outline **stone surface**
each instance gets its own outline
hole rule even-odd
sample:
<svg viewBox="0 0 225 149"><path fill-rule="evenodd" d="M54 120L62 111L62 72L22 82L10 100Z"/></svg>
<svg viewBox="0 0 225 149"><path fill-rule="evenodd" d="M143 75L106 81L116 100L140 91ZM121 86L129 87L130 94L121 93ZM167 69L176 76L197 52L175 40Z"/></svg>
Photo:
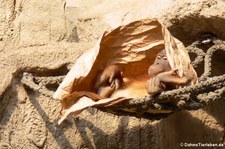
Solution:
<svg viewBox="0 0 225 149"><path fill-rule="evenodd" d="M208 32L215 34L219 38L224 39L225 35L225 14L224 1L191 0L165 0L161 1L153 0L90 0L86 1L80 0L61 0L63 1L35 0L26 1L20 0L1 0L0 5L0 105L0 148L46 148L44 149L59 148L127 148L179 148L180 143L224 143L225 133L224 129L225 123L225 103L222 101L217 101L210 105L202 109L190 112L186 111L177 112L167 117L162 117L138 118L130 116L120 116L104 112L94 109L89 109L85 111L75 119L70 118L59 127L56 123L59 117L60 105L57 101L52 100L33 91L21 85L20 81L21 73L25 71L33 73L40 76L52 76L65 74L77 58L85 51L93 47L104 31L140 18L157 17L168 27L172 34L187 45L195 40L201 33Z"/></svg>

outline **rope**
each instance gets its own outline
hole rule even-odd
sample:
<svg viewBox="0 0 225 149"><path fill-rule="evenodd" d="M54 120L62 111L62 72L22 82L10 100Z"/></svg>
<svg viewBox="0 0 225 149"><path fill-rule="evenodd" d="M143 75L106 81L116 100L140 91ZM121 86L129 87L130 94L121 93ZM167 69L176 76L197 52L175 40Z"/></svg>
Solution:
<svg viewBox="0 0 225 149"><path fill-rule="evenodd" d="M56 79L62 79L62 77L50 77L53 79L49 79L49 77L43 78L45 77L37 77L33 76L33 74L25 72L24 71L22 78L21 77L21 82L31 89L38 92L42 95L55 100L59 101L59 100L52 98L52 97L54 93L53 91L48 90L46 86L44 86L48 84L48 82L47 80L50 80L49 83L53 84L54 83L59 82L61 81ZM38 80L39 84L37 84L36 85L35 80Z"/></svg>
<svg viewBox="0 0 225 149"><path fill-rule="evenodd" d="M211 102L220 99L224 99L225 91L225 74L218 76L211 77L212 65L212 57L216 51L220 50L225 52L225 42L220 40L213 40L214 45L209 48L206 52L199 48L200 41L196 41L187 47L188 52L196 54L196 58L193 60L192 64L194 68L198 68L200 64L204 63L204 73L200 76L199 80L201 80L200 83L182 88L172 90L164 92L157 96L148 96L140 98L135 98L106 108L110 110L133 109L135 113L140 113L151 110L165 110L165 112L184 109L195 109L202 108L203 105L206 105ZM60 84L65 76L45 77L41 77L35 76L30 73L24 73L22 77L21 82L27 86L35 91L37 91L41 94L52 99L53 91L49 91L46 86L50 84Z"/></svg>
<svg viewBox="0 0 225 149"><path fill-rule="evenodd" d="M40 83L43 85L54 84L60 84L64 78L66 76L61 76L47 77L43 77L33 76L35 82ZM31 73L28 75L33 75Z"/></svg>
<svg viewBox="0 0 225 149"><path fill-rule="evenodd" d="M192 63L193 67L196 68L197 68L199 64L201 64L204 60L205 52L203 52L203 50L199 48L191 46L187 48L187 49L189 53L193 53L197 55L197 56L193 62Z"/></svg>
<svg viewBox="0 0 225 149"><path fill-rule="evenodd" d="M198 100L204 102L210 102L214 101L218 99L224 99L225 93L225 87L223 87L223 88L215 90L216 91L212 92L200 94L197 96Z"/></svg>
<svg viewBox="0 0 225 149"><path fill-rule="evenodd" d="M221 50L225 52L225 45L223 44L218 44L220 45L215 45L208 49L207 54L206 52L205 59L204 70L205 70L203 74L200 79L201 80L202 80L210 76L211 76L212 66L212 57L215 52Z"/></svg>

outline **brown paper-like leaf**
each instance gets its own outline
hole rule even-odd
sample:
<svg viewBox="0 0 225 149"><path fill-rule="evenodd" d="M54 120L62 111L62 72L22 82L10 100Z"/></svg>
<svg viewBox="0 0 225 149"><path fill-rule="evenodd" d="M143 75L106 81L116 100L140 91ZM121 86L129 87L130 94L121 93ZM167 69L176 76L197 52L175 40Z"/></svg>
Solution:
<svg viewBox="0 0 225 149"><path fill-rule="evenodd" d="M190 58L187 51L184 46L182 42L181 42L177 39L173 37L170 33L167 28L163 27L162 29L164 37L166 52L167 50L167 57L171 66L172 69L178 69L178 74L180 77L184 76L184 70L191 70L195 77L194 78L192 81L192 84L196 83L197 77L197 75L193 67L190 62Z"/></svg>
<svg viewBox="0 0 225 149"><path fill-rule="evenodd" d="M149 78L147 71L149 66L153 63L158 52L164 48L166 49L169 62L172 68L178 68L178 75L183 76L184 69L188 69L192 70L194 76L197 78L196 73L191 65L189 56L183 44L172 36L166 28L156 19L145 19L143 20L139 20L117 28L109 32L105 32L94 48L84 53L76 62L55 93L53 97L61 100L62 106L62 117L60 122L64 120L69 113L77 114L86 108L92 106L100 105L103 107L114 103L116 104L115 100L119 100L119 102L136 97L140 97L148 95L146 89L146 83ZM120 66L123 71L124 87L114 92L110 99L102 99L94 94L94 86L97 76L104 68L111 64L116 64ZM193 81L194 84L197 81Z"/></svg>

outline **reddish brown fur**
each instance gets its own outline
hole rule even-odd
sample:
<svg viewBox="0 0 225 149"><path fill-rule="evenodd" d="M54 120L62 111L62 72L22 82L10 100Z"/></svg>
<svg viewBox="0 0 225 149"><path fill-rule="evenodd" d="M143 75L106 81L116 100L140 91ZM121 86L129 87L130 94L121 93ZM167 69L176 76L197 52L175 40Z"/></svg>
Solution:
<svg viewBox="0 0 225 149"><path fill-rule="evenodd" d="M119 66L117 65L109 65L104 69L102 73L97 80L96 85L97 93L101 96L106 98L111 96L114 91L118 89L121 85L122 81L122 72Z"/></svg>
<svg viewBox="0 0 225 149"><path fill-rule="evenodd" d="M155 76L162 72L165 72L171 70L171 68L166 55L166 50L164 49L160 51L157 55L155 60L153 64L149 67L148 72L149 75L154 77Z"/></svg>
<svg viewBox="0 0 225 149"><path fill-rule="evenodd" d="M167 58L166 52L164 48L163 50L158 53L156 58L153 64L149 67L148 72L148 73L151 78L147 81L147 90L148 94L153 95L161 93L163 91L177 88L178 85L186 85L191 81L192 77L192 76L189 70L187 70L185 76L183 77L179 77L176 72L178 70L171 70L171 67ZM96 82L96 86L97 93L101 96L106 98L111 96L118 88L120 88L123 81L122 76L122 72L119 66L117 65L108 65L103 71L99 77Z"/></svg>
<svg viewBox="0 0 225 149"><path fill-rule="evenodd" d="M163 50L159 52L153 64L149 67L148 72L149 76L151 77L147 82L147 88L148 94L153 95L161 93L163 91L177 88L178 85L184 85L182 86L189 84L193 77L189 70L187 70L184 77L179 77L176 72L178 70L171 70L171 67L168 60L167 61L167 57L165 49L163 49Z"/></svg>

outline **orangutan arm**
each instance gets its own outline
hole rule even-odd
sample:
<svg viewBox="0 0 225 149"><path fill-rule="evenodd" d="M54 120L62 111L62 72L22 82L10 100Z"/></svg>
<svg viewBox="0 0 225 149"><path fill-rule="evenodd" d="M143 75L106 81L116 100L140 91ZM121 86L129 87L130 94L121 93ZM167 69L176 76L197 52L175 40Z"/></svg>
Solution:
<svg viewBox="0 0 225 149"><path fill-rule="evenodd" d="M183 77L179 77L176 72L177 70L178 69L174 69L166 72L163 72L159 74L156 76L160 81L160 82L169 84L180 85L186 85L193 79L193 75L190 70L186 70Z"/></svg>
<svg viewBox="0 0 225 149"><path fill-rule="evenodd" d="M96 85L97 91L100 96L105 97L110 97L114 91L118 89L121 86L122 80L121 70L120 70L119 66L115 65L110 65L106 67L103 72L100 76L101 77L97 80Z"/></svg>
<svg viewBox="0 0 225 149"><path fill-rule="evenodd" d="M166 88L164 84L160 82L159 78L155 77L152 78L147 81L147 90L148 94L153 95L158 94L165 90Z"/></svg>

